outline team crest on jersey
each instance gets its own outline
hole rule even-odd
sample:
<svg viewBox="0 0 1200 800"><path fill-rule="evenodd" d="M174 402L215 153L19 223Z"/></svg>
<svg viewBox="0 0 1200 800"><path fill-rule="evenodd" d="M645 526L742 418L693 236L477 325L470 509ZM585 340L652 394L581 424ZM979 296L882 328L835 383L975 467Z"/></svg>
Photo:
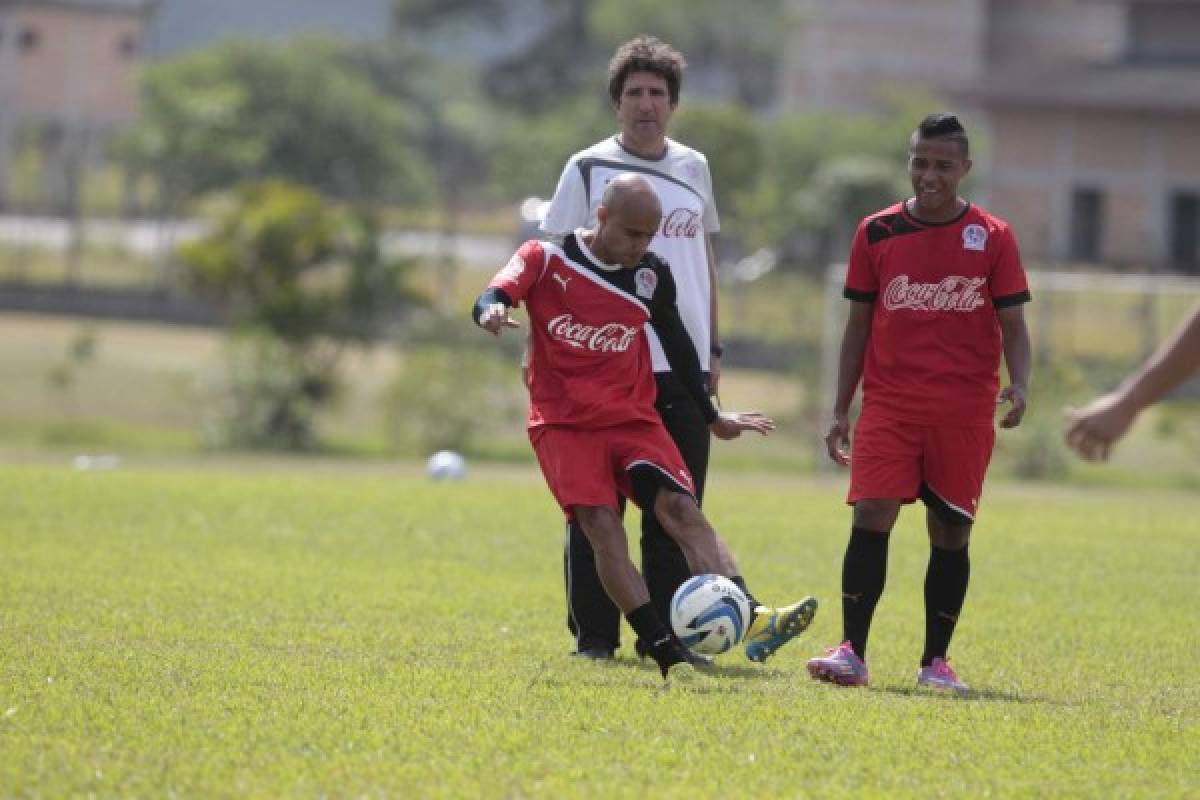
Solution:
<svg viewBox="0 0 1200 800"><path fill-rule="evenodd" d="M646 299L651 299L658 283L658 277L652 269L643 267L637 270L635 277L636 294Z"/></svg>
<svg viewBox="0 0 1200 800"><path fill-rule="evenodd" d="M985 249L987 240L987 231L982 225L976 224L970 224L965 226L962 232L963 246L965 250L982 251Z"/></svg>

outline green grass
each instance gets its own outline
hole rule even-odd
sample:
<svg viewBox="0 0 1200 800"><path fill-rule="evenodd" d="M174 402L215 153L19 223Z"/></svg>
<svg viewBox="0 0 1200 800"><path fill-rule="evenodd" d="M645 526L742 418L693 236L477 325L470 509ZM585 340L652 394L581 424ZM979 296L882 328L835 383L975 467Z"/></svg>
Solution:
<svg viewBox="0 0 1200 800"><path fill-rule="evenodd" d="M116 471L80 472L33 466L0 468L0 588L0 794L8 796L401 796L406 797L1193 796L1200 792L1200 631L1196 577L1200 570L1200 499L1193 493L1063 490L1000 486L988 495L974 545L972 587L953 653L961 673L980 690L970 699L923 696L911 689L921 635L921 581L926 550L916 510L904 513L893 544L888 586L872 637L873 685L869 691L838 690L808 681L802 662L838 637L837 580L848 523L841 484L715 474L710 481L710 514L731 542L756 594L782 602L812 592L824 601L812 634L782 651L765 668L728 656L717 679L694 690L663 689L656 672L625 654L612 666L575 663L562 622L559 517L538 478L530 471L475 470L465 484L427 484L415 470L321 463L222 461L186 466L132 460Z"/></svg>

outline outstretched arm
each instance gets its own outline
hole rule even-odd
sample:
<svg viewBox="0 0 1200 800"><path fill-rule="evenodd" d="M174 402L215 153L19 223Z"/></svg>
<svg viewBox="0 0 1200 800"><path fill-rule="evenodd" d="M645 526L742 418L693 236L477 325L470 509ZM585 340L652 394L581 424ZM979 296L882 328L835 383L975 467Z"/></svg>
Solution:
<svg viewBox="0 0 1200 800"><path fill-rule="evenodd" d="M478 326L497 336L506 328L520 328L520 323L510 317L508 311L514 304L504 290L492 287L486 290L477 298L472 311L472 316Z"/></svg>
<svg viewBox="0 0 1200 800"><path fill-rule="evenodd" d="M1158 401L1200 369L1200 305L1197 305L1168 341L1124 380L1117 390L1097 398L1082 409L1068 411L1067 444L1086 460L1106 460L1115 444L1127 431L1142 410Z"/></svg>
<svg viewBox="0 0 1200 800"><path fill-rule="evenodd" d="M713 434L719 438L726 440L736 438L744 431L753 431L765 435L776 428L773 420L758 412L722 412L717 409L707 391L693 343L678 314L676 306L672 303L656 309L651 321L672 369L698 405Z"/></svg>

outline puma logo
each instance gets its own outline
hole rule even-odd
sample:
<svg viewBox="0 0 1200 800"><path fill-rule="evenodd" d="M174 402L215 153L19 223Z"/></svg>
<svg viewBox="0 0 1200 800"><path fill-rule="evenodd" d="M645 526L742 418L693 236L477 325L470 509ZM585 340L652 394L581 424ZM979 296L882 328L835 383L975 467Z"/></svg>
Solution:
<svg viewBox="0 0 1200 800"><path fill-rule="evenodd" d="M551 275L556 281L560 283L563 291L565 292L567 288L567 285L571 277L564 276L559 273L555 272Z"/></svg>
<svg viewBox="0 0 1200 800"><path fill-rule="evenodd" d="M951 623L957 623L957 615L953 615L946 612L937 612L937 616Z"/></svg>
<svg viewBox="0 0 1200 800"><path fill-rule="evenodd" d="M843 598L852 602L857 603L861 601L864 593L856 593L858 594L843 592L842 595Z"/></svg>

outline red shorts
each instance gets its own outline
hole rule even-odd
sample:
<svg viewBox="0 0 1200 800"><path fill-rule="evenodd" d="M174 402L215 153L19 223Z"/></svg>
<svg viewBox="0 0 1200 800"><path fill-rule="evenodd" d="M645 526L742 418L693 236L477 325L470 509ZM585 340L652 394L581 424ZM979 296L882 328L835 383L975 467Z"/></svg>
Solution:
<svg viewBox="0 0 1200 800"><path fill-rule="evenodd" d="M629 470L641 466L651 467L689 496L695 496L693 480L675 444L661 423L639 421L595 430L580 430L558 425L544 425L530 430L529 435L546 482L561 508L571 519L573 506L617 506L619 494L635 501Z"/></svg>
<svg viewBox="0 0 1200 800"><path fill-rule="evenodd" d="M894 420L876 412L866 411L857 422L852 448L850 489L846 501L851 504L861 499L899 499L909 504L919 496L930 506L952 521L968 524L974 521L995 439L995 431L991 425L973 426L922 425Z"/></svg>

